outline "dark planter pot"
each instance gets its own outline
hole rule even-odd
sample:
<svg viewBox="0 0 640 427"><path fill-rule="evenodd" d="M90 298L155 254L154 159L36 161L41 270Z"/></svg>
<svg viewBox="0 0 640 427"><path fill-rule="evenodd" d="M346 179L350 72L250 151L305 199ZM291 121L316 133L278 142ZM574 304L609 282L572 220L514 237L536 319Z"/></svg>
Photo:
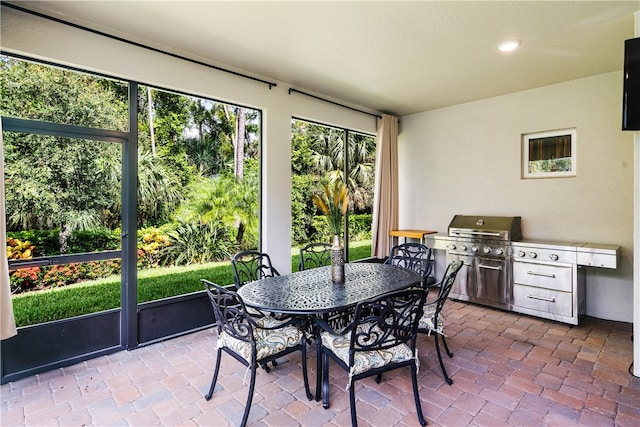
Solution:
<svg viewBox="0 0 640 427"><path fill-rule="evenodd" d="M0 380L2 384L51 370L71 365L97 357L123 350L120 325L121 309L107 311L36 325L19 328L16 336L1 342L0 349ZM203 291L138 305L137 316L131 316L137 323L138 345L145 345L208 327L216 321L207 294Z"/></svg>

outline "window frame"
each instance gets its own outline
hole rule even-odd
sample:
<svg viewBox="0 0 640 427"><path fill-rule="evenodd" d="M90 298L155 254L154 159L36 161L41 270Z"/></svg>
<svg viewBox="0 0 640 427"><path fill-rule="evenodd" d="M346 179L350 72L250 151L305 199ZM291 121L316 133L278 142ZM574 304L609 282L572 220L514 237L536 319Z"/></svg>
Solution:
<svg viewBox="0 0 640 427"><path fill-rule="evenodd" d="M577 176L577 128L566 128L562 129L522 134L522 175L522 179L574 177ZM565 171L531 171L530 150L534 140L543 139L550 139L564 137L570 137L570 145L571 155L567 157L570 163L570 169ZM547 160L554 160L552 159L544 159Z"/></svg>

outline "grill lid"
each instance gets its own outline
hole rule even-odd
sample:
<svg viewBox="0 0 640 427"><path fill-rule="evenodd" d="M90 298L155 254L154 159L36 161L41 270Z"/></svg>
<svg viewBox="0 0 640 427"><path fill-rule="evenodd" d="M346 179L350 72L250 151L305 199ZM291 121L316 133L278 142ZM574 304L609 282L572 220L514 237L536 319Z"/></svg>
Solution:
<svg viewBox="0 0 640 427"><path fill-rule="evenodd" d="M522 239L521 226L521 216L512 217L490 216L455 215L450 223L448 228L450 236L499 240L510 241L518 241Z"/></svg>

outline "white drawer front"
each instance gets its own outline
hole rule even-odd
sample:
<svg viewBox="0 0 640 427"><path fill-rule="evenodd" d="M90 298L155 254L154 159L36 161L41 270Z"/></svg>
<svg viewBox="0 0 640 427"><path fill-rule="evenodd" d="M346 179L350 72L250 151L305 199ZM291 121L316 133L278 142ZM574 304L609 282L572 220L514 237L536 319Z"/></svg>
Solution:
<svg viewBox="0 0 640 427"><path fill-rule="evenodd" d="M513 274L514 282L518 284L530 285L543 288L568 292L573 292L572 274L573 268L568 266L549 265L519 262L513 262Z"/></svg>
<svg viewBox="0 0 640 427"><path fill-rule="evenodd" d="M543 312L570 317L573 316L573 302L572 293L561 292L528 286L519 285L515 284L513 290L513 305Z"/></svg>

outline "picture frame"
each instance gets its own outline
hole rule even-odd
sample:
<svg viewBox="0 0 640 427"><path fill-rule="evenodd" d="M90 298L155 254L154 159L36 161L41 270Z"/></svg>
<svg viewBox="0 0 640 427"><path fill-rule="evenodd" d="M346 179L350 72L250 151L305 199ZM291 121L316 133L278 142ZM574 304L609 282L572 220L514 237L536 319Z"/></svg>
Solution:
<svg viewBox="0 0 640 427"><path fill-rule="evenodd" d="M546 178L575 177L577 174L577 158L576 154L577 138L577 133L576 128L569 128L532 133L522 134L522 179L537 178Z"/></svg>

